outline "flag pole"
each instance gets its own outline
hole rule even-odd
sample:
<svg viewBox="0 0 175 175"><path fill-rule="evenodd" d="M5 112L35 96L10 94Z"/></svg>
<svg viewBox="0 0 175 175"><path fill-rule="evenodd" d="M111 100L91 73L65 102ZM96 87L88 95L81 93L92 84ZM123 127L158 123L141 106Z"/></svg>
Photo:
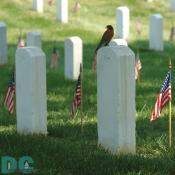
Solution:
<svg viewBox="0 0 175 175"><path fill-rule="evenodd" d="M171 100L170 98L169 105L169 147L171 147L172 143L172 109L171 104ZM169 59L169 65L170 77L171 79L171 70L172 68L171 59ZM172 98L172 93L171 96Z"/></svg>
<svg viewBox="0 0 175 175"><path fill-rule="evenodd" d="M83 75L83 71L82 64L80 64L80 81L81 95L81 104L80 108L81 122L81 133L83 133L83 88L82 83Z"/></svg>

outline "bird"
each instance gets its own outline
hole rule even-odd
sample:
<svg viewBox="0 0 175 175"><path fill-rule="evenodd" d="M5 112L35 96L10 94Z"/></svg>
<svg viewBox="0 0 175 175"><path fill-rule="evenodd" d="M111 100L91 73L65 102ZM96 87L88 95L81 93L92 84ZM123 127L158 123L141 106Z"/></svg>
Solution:
<svg viewBox="0 0 175 175"><path fill-rule="evenodd" d="M94 52L94 55L92 68L95 72L96 68L96 58L97 52L101 47L106 46L108 45L112 38L114 34L114 30L112 26L113 25L107 25L106 28L106 30L103 34L101 39Z"/></svg>

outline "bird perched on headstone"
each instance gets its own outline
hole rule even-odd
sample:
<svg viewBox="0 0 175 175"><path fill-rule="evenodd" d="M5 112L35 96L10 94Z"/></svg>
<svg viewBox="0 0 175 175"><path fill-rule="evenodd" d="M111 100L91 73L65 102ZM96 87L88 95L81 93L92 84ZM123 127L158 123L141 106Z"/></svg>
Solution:
<svg viewBox="0 0 175 175"><path fill-rule="evenodd" d="M107 46L111 40L114 34L114 30L112 26L111 25L107 25L106 28L107 29L102 36L102 37L94 52L94 58L92 68L95 72L96 68L96 57L98 49L99 49L104 46Z"/></svg>

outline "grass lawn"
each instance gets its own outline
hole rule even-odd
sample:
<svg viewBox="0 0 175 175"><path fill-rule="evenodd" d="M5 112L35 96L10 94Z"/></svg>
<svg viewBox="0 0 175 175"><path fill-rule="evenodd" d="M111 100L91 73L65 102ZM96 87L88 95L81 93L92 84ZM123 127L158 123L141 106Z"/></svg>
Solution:
<svg viewBox="0 0 175 175"><path fill-rule="evenodd" d="M31 10L32 0L1 0L0 5L0 19L6 22L8 29L8 55L9 61L8 65L0 66L0 156L10 155L17 159L24 155L28 155L32 157L34 161L34 174L43 175L154 175L175 175L175 151L174 142L171 150L168 146L168 108L164 109L160 119L153 124L150 121L151 113L160 89L161 84L168 70L168 62L170 56L172 59L172 64L175 65L175 44L168 41L169 34L172 23L175 16L169 9L169 5L166 0L161 0L151 3L147 3L143 0L80 0L81 6L80 12L76 14L72 12L75 1L69 0L69 23L63 25L56 21L55 12L55 5L50 7L45 0L45 11L42 15ZM135 52L137 47L142 48L140 54L142 65L141 79L136 85L136 108L137 112L136 125L136 131L137 151L136 155L118 156L114 156L97 145L97 124L96 113L97 109L96 94L96 76L92 73L91 68L93 52L107 24L115 25L115 9L122 5L127 5L130 9L131 19L130 30L129 45ZM9 77L14 63L16 47L19 33L19 29L22 29L24 39L26 39L26 33L30 31L37 31L42 32L42 45L47 58L47 99L48 121L48 136L42 136L38 135L30 136L21 136L16 133L16 115L9 115L3 105L3 99ZM64 39L71 36L78 36L82 38L84 46L83 50L84 72L83 90L84 96L84 131L81 135L81 122L79 114L75 119L70 118L70 108L75 87L75 82L64 79ZM164 17L164 51L160 52L152 51L148 51L148 35L149 15L153 13L161 13ZM54 40L56 40L60 54L59 67L57 70L50 70L50 59ZM143 26L142 34L139 38L135 31L136 20L140 15ZM174 113L175 109L173 105L173 128L175 124L174 119ZM172 94L174 91L174 78L172 81ZM171 75L174 77L174 67ZM172 102L174 104L174 98Z"/></svg>

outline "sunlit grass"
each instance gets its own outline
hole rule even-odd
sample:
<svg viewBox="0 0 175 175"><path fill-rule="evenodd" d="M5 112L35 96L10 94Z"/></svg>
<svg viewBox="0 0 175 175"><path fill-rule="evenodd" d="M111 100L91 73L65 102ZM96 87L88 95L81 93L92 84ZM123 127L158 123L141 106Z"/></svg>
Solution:
<svg viewBox="0 0 175 175"><path fill-rule="evenodd" d="M65 175L100 175L104 174L115 175L171 175L175 174L175 151L174 146L170 149L168 145L168 108L164 108L161 118L155 123L150 122L151 113L161 86L161 84L168 70L168 63L169 57L171 57L173 66L175 62L174 43L168 43L169 32L175 15L169 10L169 6L166 0L162 0L151 3L146 3L140 0L81 0L81 10L76 14L72 12L75 1L69 0L69 23L63 25L56 21L55 5L50 7L45 0L44 13L40 15L32 10L32 0L3 0L0 4L0 20L7 22L8 32L8 53L9 61L8 65L0 66L0 100L1 104L0 113L0 155L11 155L17 159L24 155L30 155L34 160L34 166L35 174L46 175L56 174ZM98 146L97 135L97 124L96 113L97 109L96 94L96 76L92 73L91 68L93 52L107 24L111 24L115 27L115 9L121 5L126 5L130 8L131 20L130 27L129 46L136 52L138 46L140 49L140 56L142 64L141 80L136 83L136 131L137 151L136 155L118 156L113 156L107 151ZM20 29L22 29L23 38L26 39L27 32L32 31L38 31L42 33L42 47L46 55L47 61L47 100L48 122L48 136L32 135L34 136L24 136L17 134L16 127L16 114L9 115L2 103L7 84L15 59L16 46ZM83 60L84 64L83 81L83 135L81 132L81 116L79 112L75 118L71 117L70 110L75 88L75 81L64 80L64 39L71 36L78 36L82 38L83 42ZM153 13L161 13L164 17L164 30L165 50L162 52L148 51L149 21L149 15ZM57 41L57 46L59 50L60 54L59 66L57 70L50 70L50 61L53 44L53 41ZM139 37L135 31L136 18L141 17L143 31ZM174 79L171 86L174 91ZM174 105L173 108L173 113L175 110ZM172 103L174 104L174 97ZM173 126L175 125L174 119Z"/></svg>

